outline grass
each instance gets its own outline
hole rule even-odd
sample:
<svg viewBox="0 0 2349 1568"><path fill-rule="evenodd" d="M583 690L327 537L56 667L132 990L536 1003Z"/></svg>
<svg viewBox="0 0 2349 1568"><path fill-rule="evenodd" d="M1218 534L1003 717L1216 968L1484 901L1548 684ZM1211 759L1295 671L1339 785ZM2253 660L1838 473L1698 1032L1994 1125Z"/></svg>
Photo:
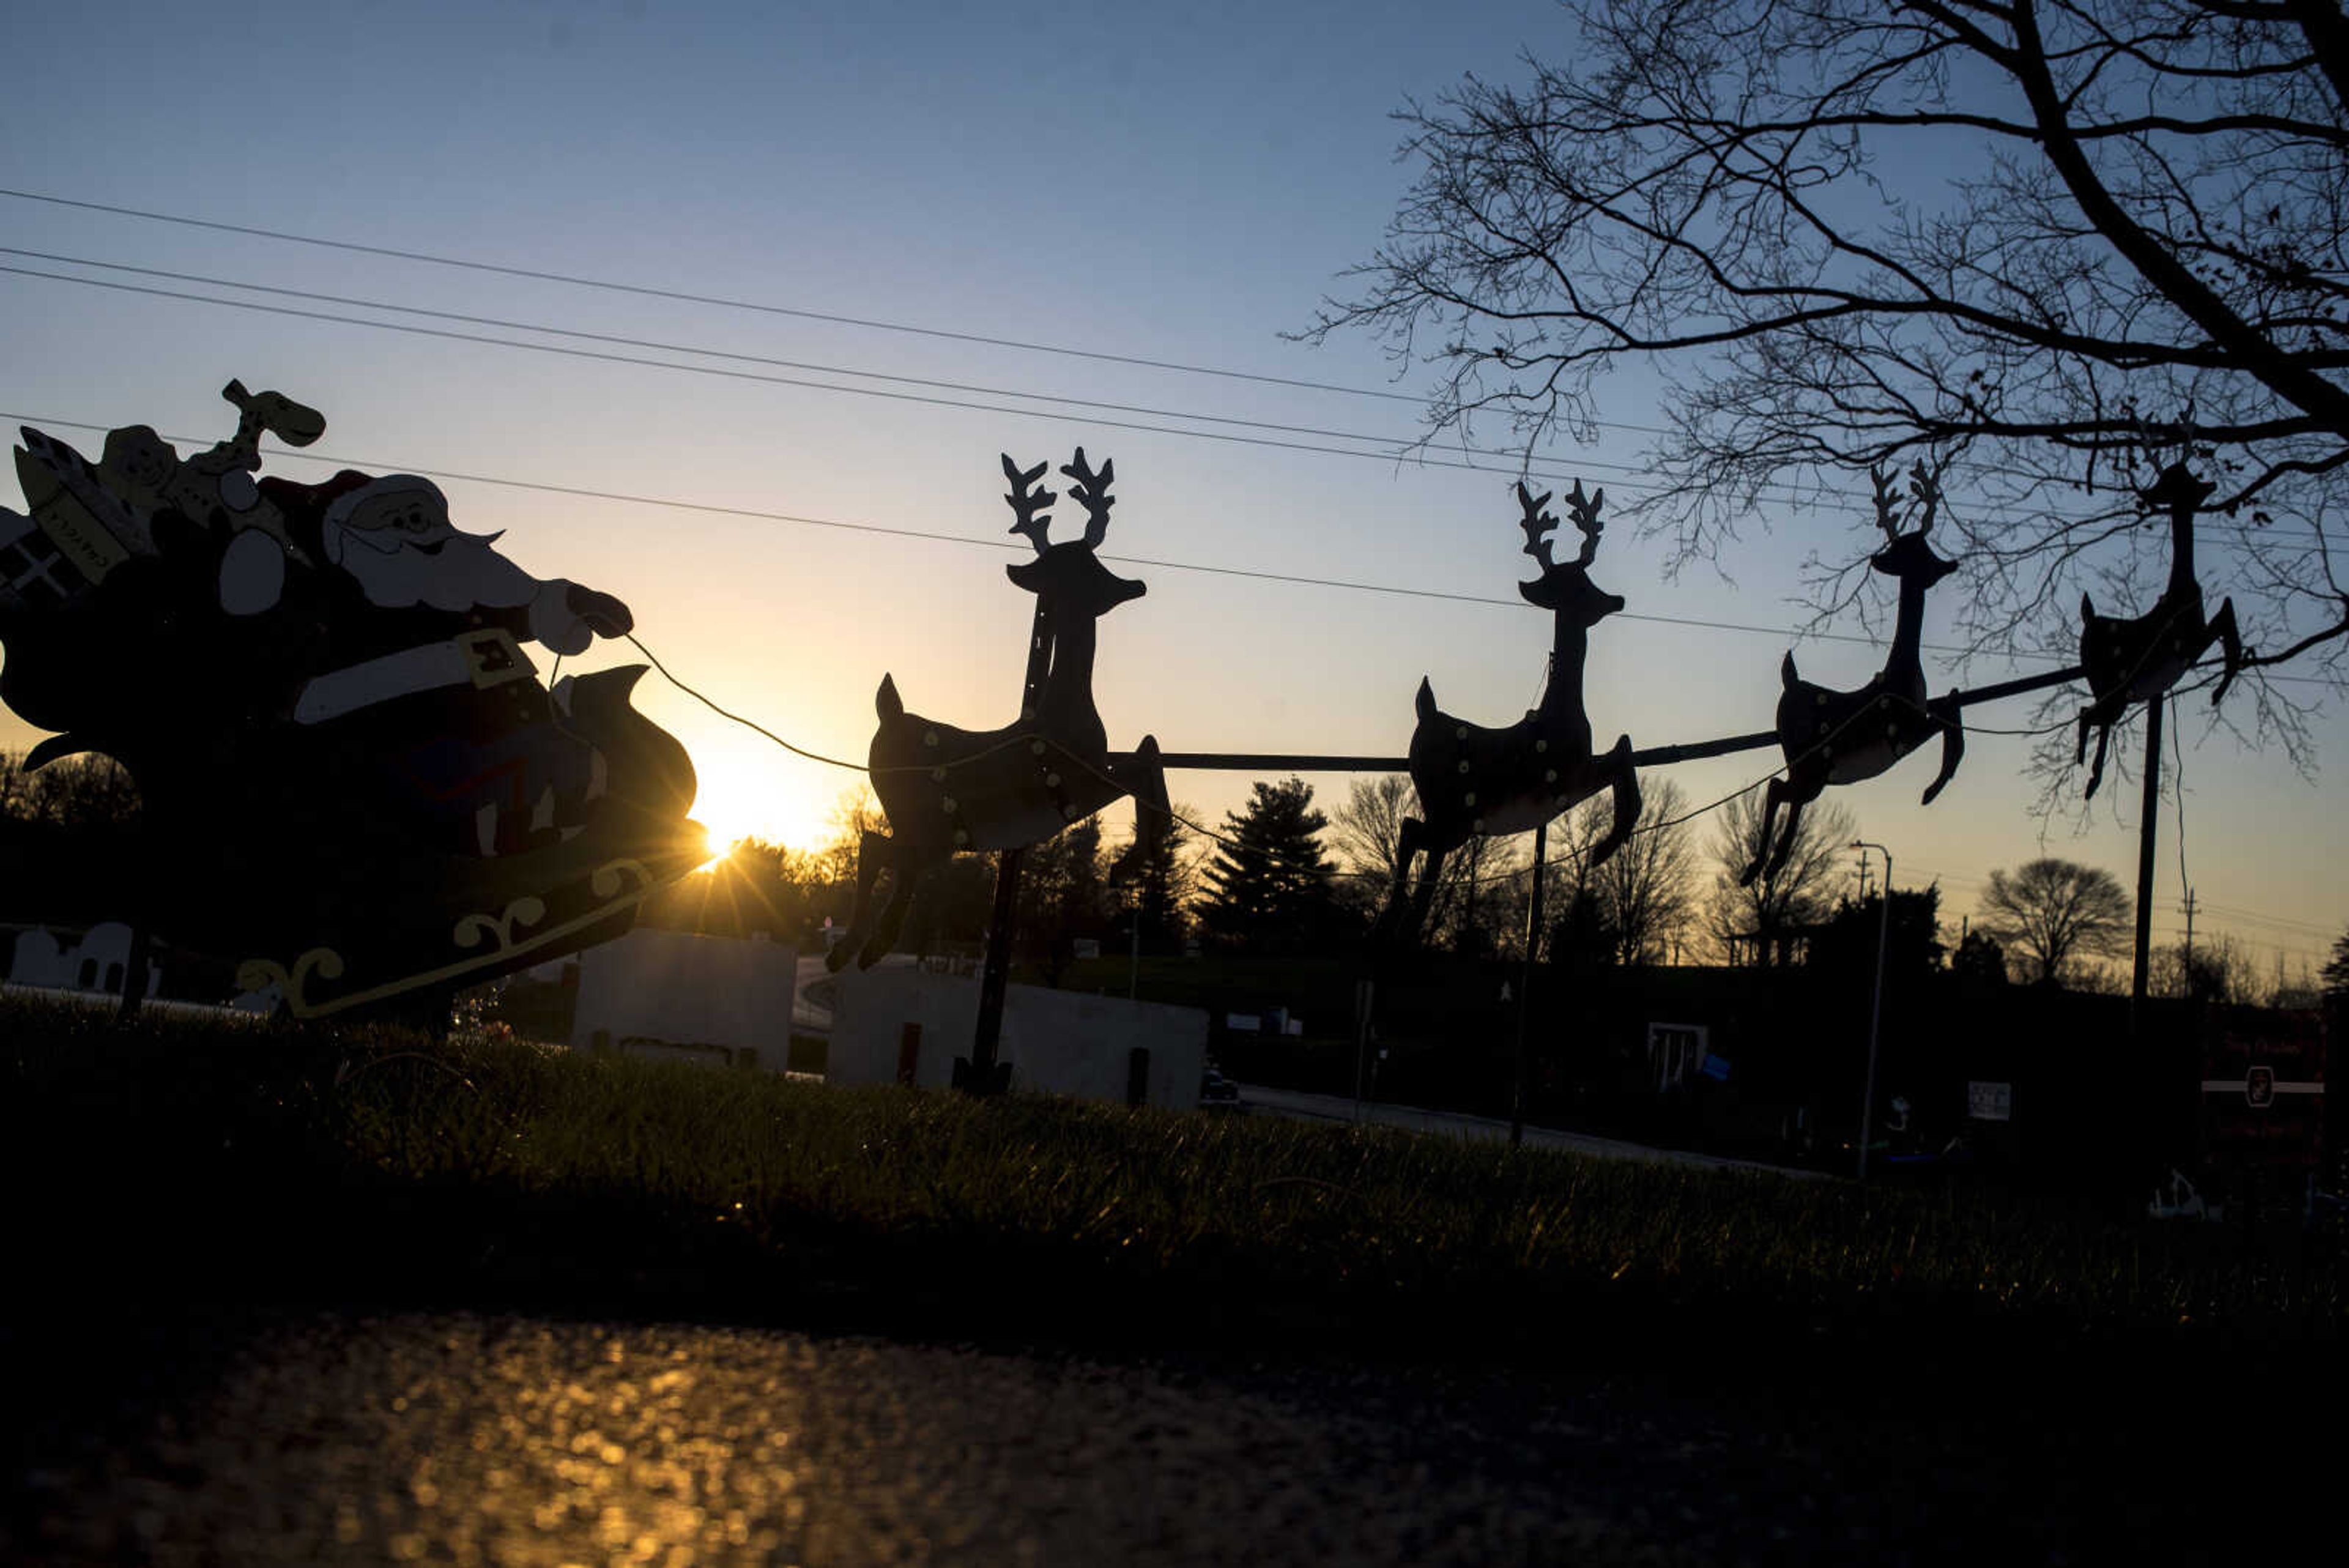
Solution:
<svg viewBox="0 0 2349 1568"><path fill-rule="evenodd" d="M1472 1353L1644 1334L1667 1345L1741 1334L1758 1351L1793 1334L1926 1347L1999 1336L2333 1345L2349 1315L2349 1275L2337 1258L2289 1261L1976 1199L1566 1156L1265 1118L1175 1115L1029 1097L992 1102L887 1089L838 1090L764 1075L480 1042L434 1045L396 1032L114 1024L102 1015L0 1002L18 1262L81 1258L84 1278L126 1287L146 1275L223 1288L633 1302L655 1311L836 1308L845 1320L948 1332L1065 1327L1072 1332L1455 1345Z"/></svg>

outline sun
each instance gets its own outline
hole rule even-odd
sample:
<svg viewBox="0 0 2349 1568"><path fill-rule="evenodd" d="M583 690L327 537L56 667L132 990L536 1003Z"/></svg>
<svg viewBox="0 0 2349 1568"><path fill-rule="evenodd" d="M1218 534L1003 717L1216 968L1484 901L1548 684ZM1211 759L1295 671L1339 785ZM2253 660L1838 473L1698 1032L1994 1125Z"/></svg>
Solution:
<svg viewBox="0 0 2349 1568"><path fill-rule="evenodd" d="M778 781L768 769L731 768L717 763L700 764L697 795L691 816L708 828L710 857L698 869L708 871L723 860L743 839L753 838L802 850L818 847L833 836L833 828L827 819L827 808L802 800L789 780Z"/></svg>

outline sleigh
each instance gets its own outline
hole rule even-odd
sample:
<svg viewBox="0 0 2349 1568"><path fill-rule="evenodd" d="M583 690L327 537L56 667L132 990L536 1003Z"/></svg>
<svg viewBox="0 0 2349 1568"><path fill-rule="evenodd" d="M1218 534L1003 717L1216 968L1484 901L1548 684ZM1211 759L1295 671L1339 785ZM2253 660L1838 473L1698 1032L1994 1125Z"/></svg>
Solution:
<svg viewBox="0 0 2349 1568"><path fill-rule="evenodd" d="M622 933L646 894L705 857L705 833L688 818L696 781L683 747L629 705L640 665L545 684L523 645L534 640L568 653L629 628L626 606L572 583L530 578L480 537L453 528L437 488L417 477L343 472L319 486L254 478L262 431L306 445L325 421L289 400L229 387L243 416L235 437L187 461L144 426L111 432L99 462L31 428L16 457L28 514L0 510L0 699L29 723L57 732L27 757L32 767L77 752L102 753L124 764L141 794L140 875L122 913L149 935L235 961L239 982L305 1017L454 990Z"/></svg>

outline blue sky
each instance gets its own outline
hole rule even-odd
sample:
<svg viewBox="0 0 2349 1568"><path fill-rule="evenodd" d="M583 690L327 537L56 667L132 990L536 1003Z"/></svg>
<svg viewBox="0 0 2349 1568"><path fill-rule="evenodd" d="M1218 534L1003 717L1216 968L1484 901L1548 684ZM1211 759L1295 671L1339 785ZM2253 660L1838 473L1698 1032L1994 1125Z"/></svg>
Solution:
<svg viewBox="0 0 2349 1568"><path fill-rule="evenodd" d="M1459 5L696 5L645 3L15 7L7 29L19 68L0 113L0 187L824 313L1394 393L1418 389L1361 340L1314 349L1284 339L1373 247L1407 179L1390 111L1471 71L1506 78L1524 48L1566 52L1559 16L1538 0ZM806 747L861 758L885 670L916 709L976 729L1011 717L1030 601L1004 581L999 452L1062 462L1076 444L1119 465L1111 553L1492 597L1473 605L1133 566L1151 592L1102 623L1096 691L1114 746L1153 732L1168 749L1401 753L1423 673L1450 710L1506 723L1535 699L1549 635L1544 617L1513 603L1524 560L1504 462L1476 472L1114 428L1119 420L1332 446L1355 443L878 382L875 374L1404 439L1418 428L1414 405L504 277L0 198L0 245L829 367L823 374L634 348L643 358L1041 410L985 411L418 337L0 274L0 408L208 440L225 431L224 380L279 388L326 412L321 452L366 468L438 470L957 535L955 545L446 480L462 524L503 529L516 560L626 597L647 643L683 677ZM2194 712L2183 726L2187 869L2213 926L2236 929L2262 962L2320 953L2346 916L2338 792L2349 753L2333 717L2313 784ZM2134 877L2135 787L2110 787L2083 826L2033 818L2022 740L1980 734L1942 800L1920 811L1929 758L1839 794L1909 882L1937 874L1953 922L1991 870L2051 851ZM1595 633L1587 701L1602 742L1624 730L1643 746L1767 728L1789 638L1616 619ZM1866 551L1861 514L1765 516L1721 567L1666 577L1662 545L1610 532L1592 574L1639 613L1794 628L1802 559ZM811 837L850 775L794 760L651 684L640 702L693 749L714 826ZM1544 458L1622 492L1637 486L1637 429ZM387 320L382 313L1 255L0 264ZM1859 644L1797 643L1807 679L1855 686L1880 657ZM1753 782L1772 753L1671 770L1699 803ZM1654 422L1655 384L1628 373L1609 383L1602 414L1617 427ZM1171 782L1212 821L1246 794L1246 780L1195 773ZM2158 930L2174 929L2179 883L2175 818L2164 824ZM1982 726L2022 727L2026 704L1971 711ZM1970 682L2039 668L1976 661ZM316 478L322 468L285 456L270 471ZM449 328L550 344L515 329Z"/></svg>

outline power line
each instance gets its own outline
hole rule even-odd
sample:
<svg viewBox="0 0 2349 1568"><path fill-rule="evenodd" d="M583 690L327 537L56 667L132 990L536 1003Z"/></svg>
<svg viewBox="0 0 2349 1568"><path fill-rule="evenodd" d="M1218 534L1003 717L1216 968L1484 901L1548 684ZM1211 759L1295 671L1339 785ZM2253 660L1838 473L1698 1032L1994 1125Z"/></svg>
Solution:
<svg viewBox="0 0 2349 1568"><path fill-rule="evenodd" d="M803 308L595 278L322 237L0 187L0 197L313 246L648 297L660 298L1019 350L1336 394L1424 405L1425 399L1417 395L1053 345L817 311ZM1785 504L1865 516L1866 508L1793 491L1788 486L1776 497ZM1645 435L1667 435L1672 432L1661 427L1593 418L1588 421L1593 427ZM1455 449L1475 455L1517 456L1523 472L1535 472L1531 454L1464 446ZM80 265L171 276L179 275L104 262L77 261ZM303 292L220 279L220 286L294 295ZM593 338L600 335L561 328L522 326L520 329ZM1583 468L1607 468L1628 473L1640 472L1630 465L1588 460L1578 464ZM1048 394L1001 392L993 394L1073 403L1085 402ZM1245 424L1259 423L1206 414L1174 414L1167 416ZM438 316L450 314L396 305L373 305L374 308ZM26 275L109 287L99 281L30 272ZM1421 457L1426 465L1477 470L1480 464L1433 461ZM2239 524L2220 528L2249 538L2255 532L2275 532ZM918 380L854 369L831 372L892 379ZM681 348L675 351L739 358L722 351ZM1985 513L1992 520L2016 521L2014 513ZM1340 439L1381 441L1390 438L1346 435ZM350 322L354 325L371 325L398 329L396 324ZM2323 540L2323 530L2311 528L2309 537ZM1165 431L1215 438L1211 432ZM1384 456L1389 454L1332 452L1338 455ZM242 302L212 300L207 302L236 306ZM505 344L516 348L542 348L538 345ZM832 388L823 389L856 391L862 389ZM1403 445L1420 446L1417 437ZM46 253L12 252L31 256ZM1303 446L1297 450L1330 451ZM1094 404L1114 410L1121 405ZM677 370L692 367L667 366ZM1272 429L1292 428L1268 424Z"/></svg>
<svg viewBox="0 0 2349 1568"><path fill-rule="evenodd" d="M1012 542L926 530L532 481L368 458L269 448L268 458L372 471L408 472L440 480L754 521L783 523L849 533L914 539L1016 554L1024 547ZM1527 607L1522 599L1172 559L1103 553L1099 558L1120 565L1304 587L1521 610ZM1883 640L1858 634L1815 631L1626 610L1612 619L1770 637L1797 645L1807 642L1840 642L1878 648ZM115 427L91 421L0 410L0 420L103 433ZM2012 661L2064 662L2062 655L2016 649L2004 656ZM1970 658L1980 651L1951 645L1920 644L1920 649ZM2328 686L2323 678L2267 674L2264 680ZM165 439L191 445L206 446L212 438L173 433ZM1970 728L1970 733L2031 734L2043 732Z"/></svg>
<svg viewBox="0 0 2349 1568"><path fill-rule="evenodd" d="M485 336L408 323L369 320L366 318L6 265L0 265L0 273L61 282L78 286L433 338L737 380L1020 417L1066 419L1066 413L773 375L713 366L692 365L624 354ZM1421 466L1488 472L1516 472L1481 463L1397 452L1375 452L1225 431L1195 430L1095 417L1090 422L1106 428Z"/></svg>
<svg viewBox="0 0 2349 1568"><path fill-rule="evenodd" d="M1212 423L1386 446L1396 455L1418 443L1416 438L1371 434L1247 418L1072 397L871 370L425 307L2 245L2 254L373 310L407 314L441 320L823 374L849 376L940 390L1018 399L1158 418ZM1462 445L1449 449L1469 456L1508 458L1516 454L1505 450ZM26 275L104 286L103 281L26 270ZM1595 461L1581 465L1633 474L1640 472L1629 464ZM234 306L243 302L173 294L173 297ZM332 320L353 325L389 325L332 316ZM698 367L666 365L667 369L694 369ZM506 347L529 347L484 339Z"/></svg>
<svg viewBox="0 0 2349 1568"><path fill-rule="evenodd" d="M310 235L10 189L0 189L1 197L318 247L598 290L779 316L1016 350L1364 398L1420 404L1423 399L1402 393L944 329L559 273ZM1646 427L1621 425L1612 427L1636 432L1664 433Z"/></svg>
<svg viewBox="0 0 2349 1568"><path fill-rule="evenodd" d="M1438 449L1417 439L944 380L450 311L0 245L3 254L528 333L930 389L1055 404L1067 408L1190 421L1358 443L1379 449L1369 451L1097 417L1092 421L1111 428L1467 472L1516 473L1554 483L1596 470L1641 479L1647 471L1628 463L1590 457L1536 460L1516 451L1455 443ZM1033 418L1065 417L1051 410L1012 407L576 348L265 304L0 265L0 273L162 298L472 344L760 383ZM1854 516L1869 515L1867 507L1780 483L1755 488L1753 497L1795 510ZM2210 524L2211 533L2323 539L2323 530ZM1619 479L1615 487L1637 504L1663 493L1652 487L1626 487ZM1989 511L1986 521L2027 522L2011 511ZM1459 453L1463 462L1430 454L1436 450ZM1464 461L1478 457L1506 460L1498 465Z"/></svg>
<svg viewBox="0 0 2349 1568"><path fill-rule="evenodd" d="M778 522L839 531L943 543L1016 554L1026 547L1013 542L917 529L557 484L316 452L270 449L269 458L375 471L409 472L437 479L757 521ZM1528 607L1521 599L1169 559L1102 553L1099 558L1122 565L1299 586L1523 610ZM1837 641L1880 647L1880 640L1857 634L1827 632L1801 633L1774 627L1626 611L1613 618L1765 636L1796 641ZM0 410L0 419L35 425L104 432L113 428L100 423ZM175 433L165 439L191 445L206 445L207 438ZM1939 645L1925 645L1929 650L1963 653L1969 650ZM2059 662L2057 656L2033 653L2014 656Z"/></svg>

